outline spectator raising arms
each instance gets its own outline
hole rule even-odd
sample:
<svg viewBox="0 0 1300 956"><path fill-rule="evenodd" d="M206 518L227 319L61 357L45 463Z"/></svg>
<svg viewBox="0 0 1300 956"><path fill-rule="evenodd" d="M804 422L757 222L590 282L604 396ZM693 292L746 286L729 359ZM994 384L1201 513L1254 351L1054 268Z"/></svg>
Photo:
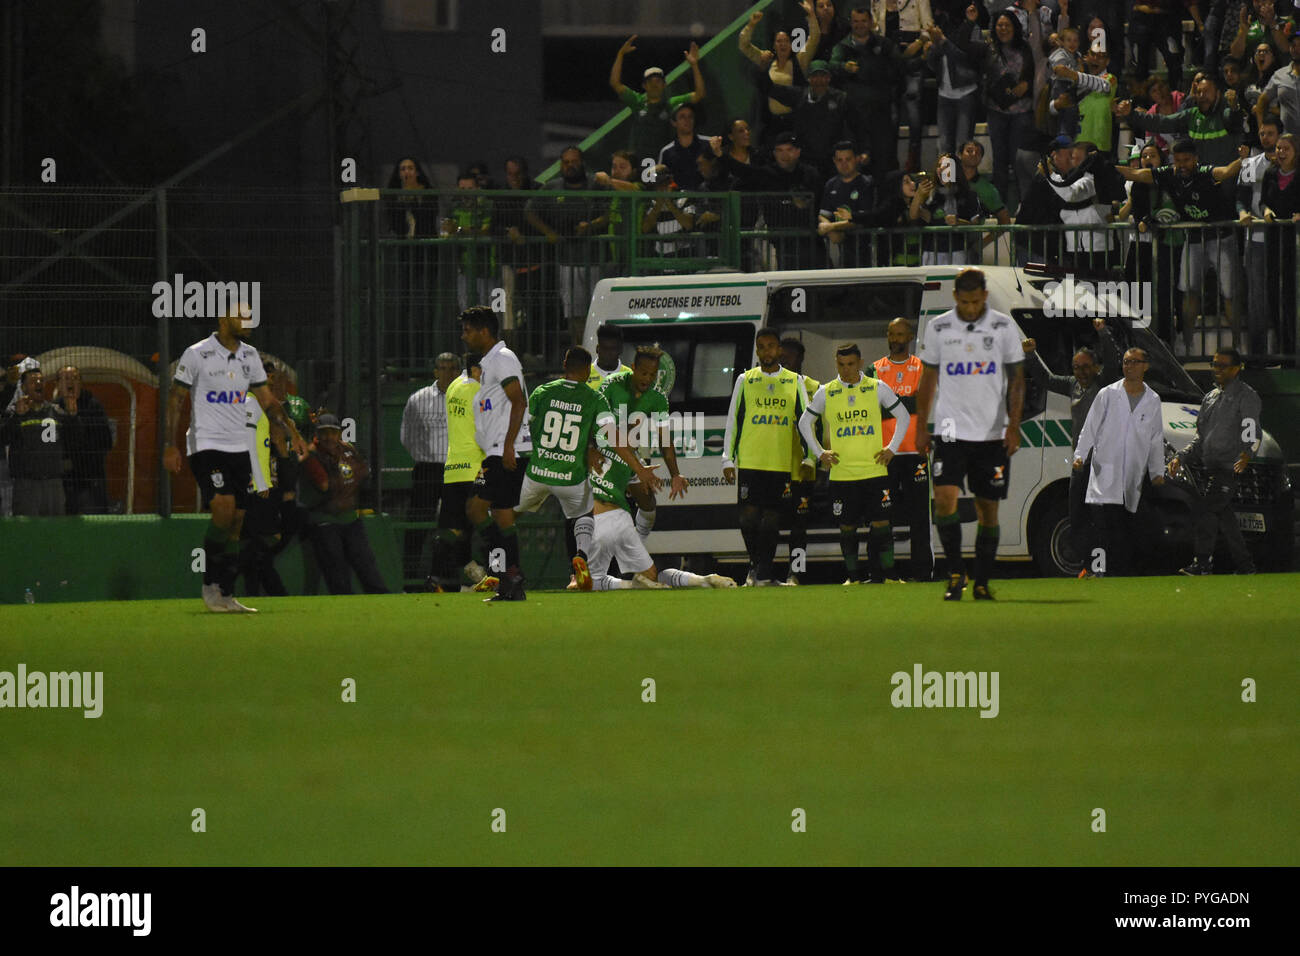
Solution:
<svg viewBox="0 0 1300 956"><path fill-rule="evenodd" d="M924 51L927 66L938 79L937 117L938 123L938 148L940 152L954 152L960 144L974 136L975 107L979 97L979 65L982 61L983 45L978 23L978 9L972 4L966 8L965 19L949 27L953 35L949 38L940 26L931 23L927 32L929 42Z"/></svg>
<svg viewBox="0 0 1300 956"><path fill-rule="evenodd" d="M1037 65L1043 56L1039 20L1035 15L1028 18L1030 37L1026 40L1019 18L1011 11L1004 11L994 19L992 44L986 50L983 66L984 92L992 150L993 182L1001 195L1007 196L1011 170L1018 144L1026 139L1034 124L1034 90ZM1037 0L1027 0L1026 10L1037 9ZM1026 191L1025 184L1021 184L1021 197Z"/></svg>
<svg viewBox="0 0 1300 956"><path fill-rule="evenodd" d="M850 15L850 34L833 48L830 65L832 74L847 92L850 109L856 111L859 126L871 132L870 150L875 174L880 175L897 167L897 141L898 127L892 116L893 91L903 76L903 58L896 44L875 33L876 24L870 7L864 0L854 7Z"/></svg>
<svg viewBox="0 0 1300 956"><path fill-rule="evenodd" d="M636 49L634 42L637 38L634 34L620 48L611 69L609 83L615 93L632 112L628 147L637 158L638 168L642 157L657 157L661 147L674 136L670 123L673 110L682 103L697 103L705 98L706 86L699 68L697 44L693 43L685 55L692 68L694 93L667 97L664 71L658 67L648 67L643 74L644 93L631 90L622 83L623 63L624 57Z"/></svg>
<svg viewBox="0 0 1300 956"><path fill-rule="evenodd" d="M760 49L751 42L754 29L764 16L761 11L753 12L745 26L741 29L738 40L740 51L763 71L772 86L786 87L807 85L805 74L819 45L821 35L819 21L815 14L811 0L803 0L801 6L807 15L808 35L803 49L795 54L789 33L780 30L774 36L772 50ZM792 108L780 99L768 96L763 134L764 142L772 142L778 134L793 129Z"/></svg>

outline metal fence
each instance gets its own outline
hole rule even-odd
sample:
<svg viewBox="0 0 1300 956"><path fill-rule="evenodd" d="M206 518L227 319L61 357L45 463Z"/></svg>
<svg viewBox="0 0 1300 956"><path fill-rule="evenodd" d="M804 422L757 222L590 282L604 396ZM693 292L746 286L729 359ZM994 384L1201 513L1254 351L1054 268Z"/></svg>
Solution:
<svg viewBox="0 0 1300 956"><path fill-rule="evenodd" d="M168 495L159 495L160 387L183 348L212 332L213 321L204 315L160 315L155 282L259 282L262 320L252 337L256 347L288 363L300 393L362 423L359 434L380 478L373 501L384 507L384 482L400 490L411 465L397 438L401 408L409 392L429 381L437 353L461 350L458 312L481 301L502 314L506 336L534 379L557 369L564 347L580 339L594 283L604 276L931 264L1039 264L1061 276L1131 282L1145 288L1156 334L1191 360L1235 339L1252 360L1294 365L1296 349L1296 224L1166 224L1143 234L1120 222L1082 227L983 224L900 229L860 228L838 243L818 234L816 204L804 194L505 191L351 191L341 205L338 194L280 190L45 188L0 190L0 354L20 352L82 367L83 380L104 396L114 436L108 461L111 497L118 511L141 512L195 508L192 481L175 481Z"/></svg>

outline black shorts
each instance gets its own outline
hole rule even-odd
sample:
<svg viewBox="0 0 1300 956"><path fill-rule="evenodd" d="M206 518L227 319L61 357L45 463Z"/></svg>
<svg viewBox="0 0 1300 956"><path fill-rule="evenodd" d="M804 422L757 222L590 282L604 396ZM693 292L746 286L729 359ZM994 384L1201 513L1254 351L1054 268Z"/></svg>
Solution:
<svg viewBox="0 0 1300 956"><path fill-rule="evenodd" d="M238 509L245 509L252 472L249 452L234 453L216 450L202 450L190 456L190 468L200 487L203 508L208 510L215 495L233 495Z"/></svg>
<svg viewBox="0 0 1300 956"><path fill-rule="evenodd" d="M528 455L516 453L516 467L514 471L505 470L501 456L491 456L484 459L482 471L474 483L474 494L478 497L486 500L492 509L512 509L518 505L523 480L529 460Z"/></svg>
<svg viewBox="0 0 1300 956"><path fill-rule="evenodd" d="M930 486L930 466L927 457L914 453L896 455L889 464L889 473L895 493L894 505L895 513L893 520L895 524L909 524L914 517L925 515L923 523L928 529L931 491Z"/></svg>
<svg viewBox="0 0 1300 956"><path fill-rule="evenodd" d="M875 478L846 481L830 481L828 486L830 494L832 517L842 527L859 527L863 522L889 521L893 506L893 484L888 475Z"/></svg>
<svg viewBox="0 0 1300 956"><path fill-rule="evenodd" d="M1002 441L996 440L980 442L939 440L933 443L932 473L934 486L951 485L962 487L964 479L974 496L988 500L1002 500L1007 497L1010 474L1009 459Z"/></svg>
<svg viewBox="0 0 1300 956"><path fill-rule="evenodd" d="M805 516L809 513L811 501L814 493L816 482L790 478L785 493L785 501L791 515Z"/></svg>
<svg viewBox="0 0 1300 956"><path fill-rule="evenodd" d="M462 481L442 485L441 506L438 517L438 527L442 529L469 530L471 526L466 507L470 497L475 494L476 486L475 481Z"/></svg>
<svg viewBox="0 0 1300 956"><path fill-rule="evenodd" d="M768 471L749 469L738 469L738 503L742 506L746 505L768 509L780 509L790 481L788 471Z"/></svg>

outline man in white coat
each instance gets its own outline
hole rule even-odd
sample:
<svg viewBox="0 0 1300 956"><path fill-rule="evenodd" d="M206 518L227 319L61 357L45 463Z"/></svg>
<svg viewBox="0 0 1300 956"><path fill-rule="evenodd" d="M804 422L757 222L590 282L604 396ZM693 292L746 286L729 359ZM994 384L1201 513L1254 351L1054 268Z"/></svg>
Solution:
<svg viewBox="0 0 1300 956"><path fill-rule="evenodd" d="M1141 495L1144 471L1156 487L1164 482L1163 430L1160 398L1143 382L1148 363L1144 349L1130 348L1122 358L1122 379L1100 390L1088 414L1080 435L1072 467L1082 469L1090 451L1093 455L1085 500L1093 508L1094 524L1099 531L1100 545L1086 559L1090 576L1133 573L1132 556L1135 534L1134 519Z"/></svg>

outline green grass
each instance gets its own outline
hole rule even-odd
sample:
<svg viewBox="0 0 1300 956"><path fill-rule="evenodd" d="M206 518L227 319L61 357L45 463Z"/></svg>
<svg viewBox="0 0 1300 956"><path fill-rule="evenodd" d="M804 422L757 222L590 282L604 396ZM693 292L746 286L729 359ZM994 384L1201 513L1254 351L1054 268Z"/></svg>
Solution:
<svg viewBox="0 0 1300 956"><path fill-rule="evenodd" d="M258 616L207 615L198 600L0 607L0 670L103 670L105 712L97 721L68 710L0 709L0 865L466 864L690 864L1297 865L1300 779L1297 575L1244 578L1004 582L996 605L943 604L940 585L596 594L533 593L525 604L485 605L474 595L260 599ZM894 709L890 676L919 662L927 669L1000 672L1000 715L982 720L975 709ZM343 678L357 681L357 703L340 701ZM206 810L207 832L191 832L191 809ZM1258 703L1240 700L1245 677L1257 681ZM795 807L807 811L807 833L790 831ZM507 832L491 833L493 808L506 810ZM656 680L657 702L640 700L645 677ZM1095 807L1106 810L1106 833L1090 829Z"/></svg>

